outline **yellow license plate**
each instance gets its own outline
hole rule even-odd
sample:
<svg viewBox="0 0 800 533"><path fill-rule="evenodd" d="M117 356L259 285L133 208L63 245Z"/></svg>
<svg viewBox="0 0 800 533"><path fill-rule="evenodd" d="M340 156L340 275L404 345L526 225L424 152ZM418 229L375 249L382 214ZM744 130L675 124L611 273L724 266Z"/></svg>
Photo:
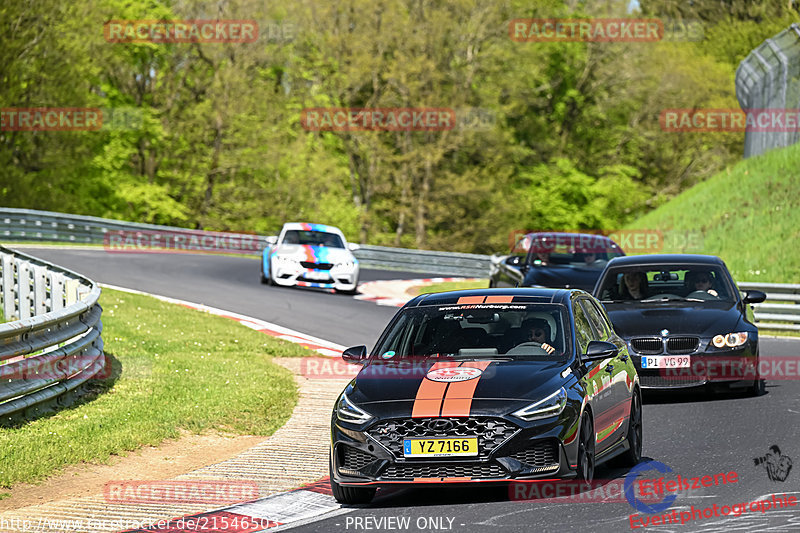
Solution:
<svg viewBox="0 0 800 533"><path fill-rule="evenodd" d="M404 457L443 457L466 456L474 456L478 455L478 437L468 437L466 438L443 438L421 439L404 439Z"/></svg>

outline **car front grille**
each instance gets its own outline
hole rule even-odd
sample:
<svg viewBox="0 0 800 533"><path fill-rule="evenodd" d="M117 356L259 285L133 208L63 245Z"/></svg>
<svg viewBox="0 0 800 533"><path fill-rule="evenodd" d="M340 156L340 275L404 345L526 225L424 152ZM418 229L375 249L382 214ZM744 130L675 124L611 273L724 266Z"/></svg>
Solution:
<svg viewBox="0 0 800 533"><path fill-rule="evenodd" d="M525 449L512 453L510 457L528 465L532 467L541 468L549 468L553 467L558 468L559 464L558 454L558 450L556 442L551 440L546 440L537 443Z"/></svg>
<svg viewBox="0 0 800 533"><path fill-rule="evenodd" d="M657 373L652 375L644 372L639 372L640 385L645 388L677 388L690 387L702 385L706 382L706 378L702 376L676 376L674 377L664 376Z"/></svg>
<svg viewBox="0 0 800 533"><path fill-rule="evenodd" d="M316 263L305 261L301 261L300 263L302 267L309 269L330 270L334 265L330 263Z"/></svg>
<svg viewBox="0 0 800 533"><path fill-rule="evenodd" d="M499 418L485 417L472 417L470 418L440 418L394 419L381 422L368 430L368 434L398 458L403 458L403 439L408 438L437 437L478 437L479 457L488 457L491 452L511 437L518 431L518 427L512 423ZM444 431L437 432L430 429L427 425L433 420L441 421L445 420L451 423L452 427Z"/></svg>
<svg viewBox="0 0 800 533"><path fill-rule="evenodd" d="M478 479L505 478L508 474L506 470L497 463L427 463L425 464L395 464L388 467L380 476L385 479L443 478L452 477L458 477Z"/></svg>
<svg viewBox="0 0 800 533"><path fill-rule="evenodd" d="M667 339L667 352L671 354L690 354L697 350L699 343L699 337L671 337Z"/></svg>
<svg viewBox="0 0 800 533"><path fill-rule="evenodd" d="M661 338L651 337L643 337L639 338L635 338L631 339L631 346L636 353L647 355L652 355L661 354L663 351L663 342Z"/></svg>
<svg viewBox="0 0 800 533"><path fill-rule="evenodd" d="M353 470L359 470L374 461L376 458L351 446L343 445L342 450L343 460L340 467Z"/></svg>

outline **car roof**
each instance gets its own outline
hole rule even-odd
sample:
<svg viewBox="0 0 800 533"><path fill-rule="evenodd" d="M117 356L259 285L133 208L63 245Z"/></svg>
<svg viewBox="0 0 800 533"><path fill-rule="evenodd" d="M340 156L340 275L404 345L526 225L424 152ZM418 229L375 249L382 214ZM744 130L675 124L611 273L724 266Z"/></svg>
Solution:
<svg viewBox="0 0 800 533"><path fill-rule="evenodd" d="M576 249L580 249L587 246L590 248L598 243L602 243L607 246L607 250L615 250L624 253L620 245L609 237L601 234L585 233L561 232L554 231L552 232L531 232L524 235L520 238L531 237L531 239L538 238L547 241L555 241L555 245L562 243Z"/></svg>
<svg viewBox="0 0 800 533"><path fill-rule="evenodd" d="M650 266L664 264L696 264L724 266L724 262L718 256L695 254L650 254L648 255L632 255L612 258L605 267L607 268L629 266Z"/></svg>
<svg viewBox="0 0 800 533"><path fill-rule="evenodd" d="M338 227L323 224L299 222L292 222L283 224L282 231L287 230L314 231L333 233L343 236L342 232Z"/></svg>
<svg viewBox="0 0 800 533"><path fill-rule="evenodd" d="M517 288L501 289L471 289L419 295L407 303L405 308L435 305L482 304L524 303L561 304L567 305L574 294L590 295L585 291L578 289ZM511 297L510 299L501 297Z"/></svg>

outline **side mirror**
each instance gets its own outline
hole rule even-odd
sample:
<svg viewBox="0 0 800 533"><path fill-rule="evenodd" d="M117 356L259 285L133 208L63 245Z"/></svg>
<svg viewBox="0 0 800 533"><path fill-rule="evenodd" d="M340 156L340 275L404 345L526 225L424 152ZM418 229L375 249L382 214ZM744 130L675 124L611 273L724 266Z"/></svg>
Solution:
<svg viewBox="0 0 800 533"><path fill-rule="evenodd" d="M342 354L342 358L345 362L353 364L364 364L368 356L367 353L367 348L364 344L359 346L351 347L346 349Z"/></svg>
<svg viewBox="0 0 800 533"><path fill-rule="evenodd" d="M615 344L605 341L590 341L585 354L581 357L585 361L595 361L613 357L617 355L619 349Z"/></svg>
<svg viewBox="0 0 800 533"><path fill-rule="evenodd" d="M522 258L519 256L512 256L506 259L506 264L512 266L519 266L522 262Z"/></svg>
<svg viewBox="0 0 800 533"><path fill-rule="evenodd" d="M751 304L760 303L765 301L767 296L764 292L756 290L749 290L745 292L745 296L743 300L745 304Z"/></svg>
<svg viewBox="0 0 800 533"><path fill-rule="evenodd" d="M267 244L270 245L274 245L276 244L278 240L278 236L268 236L266 239Z"/></svg>
<svg viewBox="0 0 800 533"><path fill-rule="evenodd" d="M354 243L348 243L348 249L351 251L356 251L360 249L362 247L358 244Z"/></svg>

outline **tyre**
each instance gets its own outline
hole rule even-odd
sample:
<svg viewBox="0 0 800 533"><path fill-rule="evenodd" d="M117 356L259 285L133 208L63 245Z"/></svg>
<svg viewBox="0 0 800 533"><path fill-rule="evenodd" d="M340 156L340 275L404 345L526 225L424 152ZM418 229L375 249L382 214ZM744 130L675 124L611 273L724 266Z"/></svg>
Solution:
<svg viewBox="0 0 800 533"><path fill-rule="evenodd" d="M758 377L750 387L746 389L749 396L756 397L760 396L766 393L766 381Z"/></svg>
<svg viewBox="0 0 800 533"><path fill-rule="evenodd" d="M595 452L596 440L593 427L593 421L591 415L586 411L581 419L580 426L580 433L578 454L577 479L590 484L593 479L595 464Z"/></svg>
<svg viewBox="0 0 800 533"><path fill-rule="evenodd" d="M329 463L330 477L330 482L332 493L336 501L343 504L363 504L371 502L376 492L376 488L350 487L340 485L334 481L333 476L332 467Z"/></svg>
<svg viewBox="0 0 800 533"><path fill-rule="evenodd" d="M641 461L642 453L642 411L641 394L637 388L633 394L630 417L626 439L630 446L626 452L619 456L617 462L620 466L629 467L633 467Z"/></svg>

